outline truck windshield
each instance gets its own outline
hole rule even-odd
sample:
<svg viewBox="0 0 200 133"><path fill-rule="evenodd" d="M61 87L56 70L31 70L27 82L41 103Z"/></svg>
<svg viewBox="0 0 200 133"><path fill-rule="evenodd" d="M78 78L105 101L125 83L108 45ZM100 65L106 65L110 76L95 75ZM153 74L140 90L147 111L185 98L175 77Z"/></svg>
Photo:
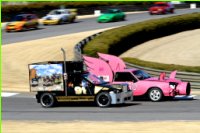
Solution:
<svg viewBox="0 0 200 133"><path fill-rule="evenodd" d="M107 83L98 77L94 75L90 74L85 74L82 76L85 76L83 77L92 83L95 84L102 84Z"/></svg>
<svg viewBox="0 0 200 133"><path fill-rule="evenodd" d="M151 76L147 73L141 70L135 70L137 71L133 71L133 73L137 78L141 80L150 78Z"/></svg>

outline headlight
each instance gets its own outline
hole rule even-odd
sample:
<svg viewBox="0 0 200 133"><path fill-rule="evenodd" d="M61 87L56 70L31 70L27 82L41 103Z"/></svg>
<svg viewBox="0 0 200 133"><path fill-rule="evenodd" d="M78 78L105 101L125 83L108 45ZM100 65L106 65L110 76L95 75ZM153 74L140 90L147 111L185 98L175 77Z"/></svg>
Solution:
<svg viewBox="0 0 200 133"><path fill-rule="evenodd" d="M178 83L174 82L170 82L169 85L171 89L175 89L177 87Z"/></svg>
<svg viewBox="0 0 200 133"><path fill-rule="evenodd" d="M118 89L116 89L112 92L116 93L120 93L122 91Z"/></svg>

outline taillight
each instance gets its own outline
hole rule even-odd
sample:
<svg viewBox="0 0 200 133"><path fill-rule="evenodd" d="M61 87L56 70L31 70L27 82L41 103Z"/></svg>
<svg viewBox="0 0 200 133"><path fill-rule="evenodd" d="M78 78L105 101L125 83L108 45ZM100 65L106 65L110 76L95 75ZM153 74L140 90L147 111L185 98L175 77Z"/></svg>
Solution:
<svg viewBox="0 0 200 133"><path fill-rule="evenodd" d="M173 82L169 82L169 87L172 89L176 89L176 88L178 84L179 83Z"/></svg>

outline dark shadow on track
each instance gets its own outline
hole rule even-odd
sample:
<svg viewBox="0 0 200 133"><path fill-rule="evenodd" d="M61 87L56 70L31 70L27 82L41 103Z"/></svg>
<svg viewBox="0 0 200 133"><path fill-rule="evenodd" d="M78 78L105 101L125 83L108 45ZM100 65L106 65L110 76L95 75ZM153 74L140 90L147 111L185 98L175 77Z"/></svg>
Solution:
<svg viewBox="0 0 200 133"><path fill-rule="evenodd" d="M68 103L64 102L65 103L58 103L53 107L89 107L100 108L94 103L86 102L82 102L74 103L76 102L72 103ZM112 105L109 107L105 107L108 108L112 108L127 107L131 106L142 105L139 103L127 103L123 104Z"/></svg>

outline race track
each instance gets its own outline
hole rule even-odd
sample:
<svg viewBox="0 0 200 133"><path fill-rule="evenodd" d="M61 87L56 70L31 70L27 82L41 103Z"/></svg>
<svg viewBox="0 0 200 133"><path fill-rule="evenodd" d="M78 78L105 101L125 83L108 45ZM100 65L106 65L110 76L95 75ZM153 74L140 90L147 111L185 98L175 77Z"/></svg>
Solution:
<svg viewBox="0 0 200 133"><path fill-rule="evenodd" d="M181 100L180 98L175 100L168 100L160 102L142 101L135 101L128 103L124 105L119 105L108 108L100 108L91 103L79 104L60 104L59 106L52 108L48 108L48 109L41 107L41 105L37 103L35 97L34 99L34 94L25 93L23 94L19 94L12 97L7 98L3 98L2 118L4 120L51 120L68 121L77 120L100 121L147 121L170 120L200 120L200 96L195 96L194 99L186 99Z"/></svg>
<svg viewBox="0 0 200 133"><path fill-rule="evenodd" d="M7 44L11 43L24 41L31 40L39 39L49 37L62 35L87 31L112 27L120 26L138 22L144 21L146 20L160 18L183 14L196 12L200 12L200 9L179 9L181 10L176 10L175 14L159 15L149 15L147 12L143 13L131 14L127 15L126 20L126 21L117 22L111 23L102 23L100 24L96 22L96 18L78 19L75 23L69 24L59 25L47 26L43 26L41 25L39 30L35 30L23 32L19 32L7 33L4 31L2 33L2 44Z"/></svg>
<svg viewBox="0 0 200 133"><path fill-rule="evenodd" d="M34 98L34 94L30 93L25 93L17 95L10 97L2 97L2 119L5 120L63 120L67 121L74 120L114 121L146 121L169 120L200 120L200 96L196 96L193 100L177 100L158 102L156 103L148 101L134 101L125 105L115 106L108 108L100 108L90 104L83 105L79 104L73 105L63 104L57 107L48 109L42 108L40 104L38 104ZM37 39L61 35L93 30L106 28L124 25L139 22L146 20L159 18L188 13L195 12L200 12L199 9L185 9L181 10L177 10L175 14L159 15L155 15L151 16L147 13L144 13L127 15L127 19L126 21L110 23L103 24L99 24L96 22L96 18L92 18L77 20L77 22L72 24L59 25L53 26L40 26L40 30L34 30L25 32L7 33L3 31L2 36L2 44L9 44L11 43Z"/></svg>

